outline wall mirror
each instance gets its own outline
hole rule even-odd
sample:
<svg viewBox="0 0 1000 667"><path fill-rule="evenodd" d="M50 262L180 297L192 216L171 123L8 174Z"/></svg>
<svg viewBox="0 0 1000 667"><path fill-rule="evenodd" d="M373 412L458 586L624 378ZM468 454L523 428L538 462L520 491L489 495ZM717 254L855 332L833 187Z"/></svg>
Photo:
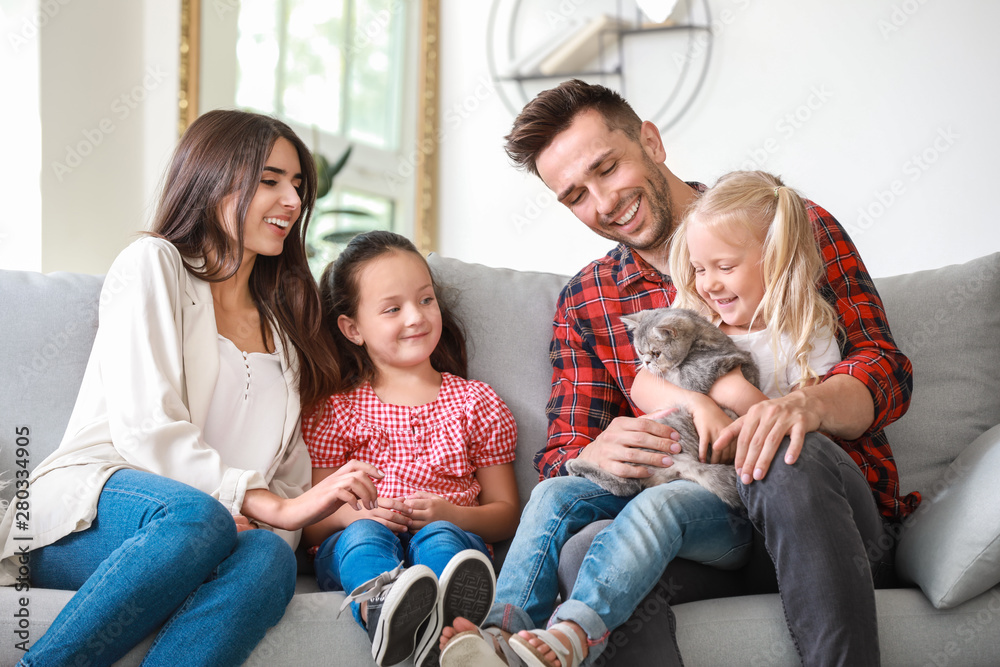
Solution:
<svg viewBox="0 0 1000 667"><path fill-rule="evenodd" d="M181 0L179 127L181 132L200 114L215 108L244 108L274 115L291 125L313 151L333 165L351 149L344 169L336 175L331 193L318 202L309 233L314 271L322 268L356 232L366 229L392 229L412 239L423 253L436 249L435 179L437 168L439 0L214 0Z"/></svg>

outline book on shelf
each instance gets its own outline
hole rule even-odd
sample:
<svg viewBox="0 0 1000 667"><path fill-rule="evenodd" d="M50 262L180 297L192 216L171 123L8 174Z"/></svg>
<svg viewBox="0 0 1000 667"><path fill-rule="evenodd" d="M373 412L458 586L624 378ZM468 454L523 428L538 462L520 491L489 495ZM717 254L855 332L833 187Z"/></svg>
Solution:
<svg viewBox="0 0 1000 667"><path fill-rule="evenodd" d="M510 77L539 75L552 76L565 73L582 71L602 54L607 55L613 53L617 45L618 36L617 29L630 25L617 18L602 14L588 19L568 19L534 48L530 49L522 56L516 59L500 72L501 76Z"/></svg>
<svg viewBox="0 0 1000 667"><path fill-rule="evenodd" d="M513 60L505 69L500 71L500 76L511 77L537 75L539 71L539 65L553 50L575 34L581 27L582 21L578 19L567 19L552 32L521 56Z"/></svg>
<svg viewBox="0 0 1000 667"><path fill-rule="evenodd" d="M558 45L539 63L538 70L542 75L552 75L583 70L603 53L609 53L616 47L619 37L617 29L625 25L620 19L605 14L601 14L578 26L569 37Z"/></svg>

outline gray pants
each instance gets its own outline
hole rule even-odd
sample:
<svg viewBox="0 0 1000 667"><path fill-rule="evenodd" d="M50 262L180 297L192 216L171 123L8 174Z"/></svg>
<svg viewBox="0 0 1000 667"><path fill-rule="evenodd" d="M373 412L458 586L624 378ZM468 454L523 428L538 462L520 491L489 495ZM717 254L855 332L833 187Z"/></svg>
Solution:
<svg viewBox="0 0 1000 667"><path fill-rule="evenodd" d="M800 657L804 665L879 665L879 653L874 587L888 587L895 583L893 568L894 546L887 549L876 548L887 527L877 509L869 485L853 460L835 443L818 433L808 434L798 461L792 467L782 463L788 439L782 444L765 479L739 488L757 533L750 563L741 570L727 572L681 559L672 562L657 585L630 620L615 630L597 664L629 666L648 663L649 656L658 656L658 665L683 665L674 635L675 621L669 605L714 598L777 592L779 579L786 620ZM571 539L561 553L559 577L564 599L571 588L591 540L606 522L596 522Z"/></svg>

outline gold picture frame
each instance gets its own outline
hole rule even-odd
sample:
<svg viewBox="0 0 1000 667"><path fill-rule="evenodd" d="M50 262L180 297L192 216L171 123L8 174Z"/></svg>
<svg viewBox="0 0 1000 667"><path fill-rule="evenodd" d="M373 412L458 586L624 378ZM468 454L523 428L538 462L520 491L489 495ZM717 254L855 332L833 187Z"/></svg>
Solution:
<svg viewBox="0 0 1000 667"><path fill-rule="evenodd" d="M436 250L437 242L436 180L438 165L439 83L439 61L440 41L439 22L440 0L420 0L419 53L420 64L418 78L416 131L417 161L415 176L415 195L413 241L424 254ZM179 48L178 137L198 115L201 21L201 0L181 0L181 31Z"/></svg>

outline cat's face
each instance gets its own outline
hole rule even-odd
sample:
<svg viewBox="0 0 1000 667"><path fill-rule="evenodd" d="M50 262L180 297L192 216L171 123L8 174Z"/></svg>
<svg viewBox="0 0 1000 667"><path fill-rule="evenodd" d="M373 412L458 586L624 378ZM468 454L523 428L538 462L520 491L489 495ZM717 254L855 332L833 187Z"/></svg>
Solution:
<svg viewBox="0 0 1000 667"><path fill-rule="evenodd" d="M639 358L640 366L661 377L679 365L686 357L696 337L698 328L694 319L700 316L688 310L664 308L641 311L632 315L622 316L621 321L632 334L633 345Z"/></svg>

